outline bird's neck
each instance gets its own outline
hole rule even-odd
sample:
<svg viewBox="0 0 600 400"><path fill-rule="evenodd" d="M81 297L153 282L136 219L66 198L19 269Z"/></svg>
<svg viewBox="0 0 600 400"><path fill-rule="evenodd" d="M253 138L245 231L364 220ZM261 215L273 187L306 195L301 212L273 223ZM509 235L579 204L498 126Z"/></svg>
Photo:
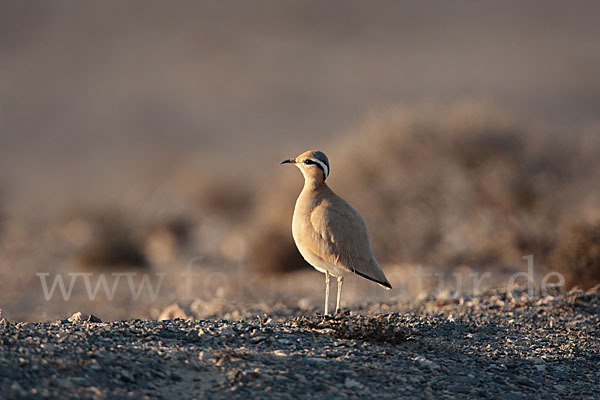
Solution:
<svg viewBox="0 0 600 400"><path fill-rule="evenodd" d="M314 177L305 177L305 179L303 191L307 191L308 190L312 191L320 189L327 187L327 186L324 180L320 178Z"/></svg>

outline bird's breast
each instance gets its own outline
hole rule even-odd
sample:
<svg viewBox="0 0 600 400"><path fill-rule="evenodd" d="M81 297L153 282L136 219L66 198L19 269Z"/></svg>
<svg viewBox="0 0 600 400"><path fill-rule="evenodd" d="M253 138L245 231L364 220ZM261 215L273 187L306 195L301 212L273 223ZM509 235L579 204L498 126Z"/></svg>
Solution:
<svg viewBox="0 0 600 400"><path fill-rule="evenodd" d="M300 253L307 262L316 269L324 274L327 271L334 276L346 276L352 272L348 270L326 261L319 255L315 253L312 249L318 248L314 242L316 233L310 219L311 213L314 209L314 201L310 198L303 198L301 194L297 201L292 222L292 232L295 243Z"/></svg>

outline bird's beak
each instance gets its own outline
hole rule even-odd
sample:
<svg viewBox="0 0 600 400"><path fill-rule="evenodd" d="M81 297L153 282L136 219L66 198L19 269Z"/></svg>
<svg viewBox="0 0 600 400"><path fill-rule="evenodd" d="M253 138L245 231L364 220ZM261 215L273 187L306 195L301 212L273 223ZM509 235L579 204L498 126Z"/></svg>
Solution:
<svg viewBox="0 0 600 400"><path fill-rule="evenodd" d="M291 164L295 164L295 160L293 159L285 159L287 160L283 160L280 164L286 164L290 163Z"/></svg>

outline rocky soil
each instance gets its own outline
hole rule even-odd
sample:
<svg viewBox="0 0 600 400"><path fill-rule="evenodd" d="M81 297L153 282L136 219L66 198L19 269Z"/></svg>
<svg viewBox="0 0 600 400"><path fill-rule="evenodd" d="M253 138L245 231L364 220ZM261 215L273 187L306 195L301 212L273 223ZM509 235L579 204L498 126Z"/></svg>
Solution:
<svg viewBox="0 0 600 400"><path fill-rule="evenodd" d="M342 398L365 397L390 398L454 398L458 397L511 399L530 398L600 398L600 289L595 288L586 292L577 290L546 297L527 298L524 294L493 290L476 297L428 296L413 304L377 304L325 318L317 314L303 316L301 309L280 307L268 315L250 316L242 310L239 321L215 319L132 320L115 322L96 322L96 318L79 315L69 319L43 323L0 322L0 398L38 397L51 398L112 398L117 397L146 398Z"/></svg>

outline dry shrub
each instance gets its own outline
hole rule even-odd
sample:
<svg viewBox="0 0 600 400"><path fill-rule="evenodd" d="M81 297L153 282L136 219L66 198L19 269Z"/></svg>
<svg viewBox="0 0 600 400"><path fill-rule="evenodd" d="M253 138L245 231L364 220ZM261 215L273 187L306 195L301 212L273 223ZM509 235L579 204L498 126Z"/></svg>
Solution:
<svg viewBox="0 0 600 400"><path fill-rule="evenodd" d="M202 185L198 197L200 209L203 213L225 219L236 220L248 214L248 211L252 209L253 203L252 193L244 182L236 181L232 179L223 178L218 180L208 182Z"/></svg>
<svg viewBox="0 0 600 400"><path fill-rule="evenodd" d="M166 231L173 236L177 243L177 245L182 247L186 245L190 242L194 223L191 218L188 218L180 215L170 218L166 219L156 224L152 229L162 230Z"/></svg>
<svg viewBox="0 0 600 400"><path fill-rule="evenodd" d="M551 264L555 271L561 272L565 276L567 287L576 286L586 289L593 287L600 282L600 221L595 223L586 223L576 224L564 230L559 237L558 243L552 255Z"/></svg>
<svg viewBox="0 0 600 400"><path fill-rule="evenodd" d="M181 215L169 218L165 218L151 225L146 234L144 247L146 256L153 263L166 263L175 261L179 253L184 250L186 246L190 244L192 237L192 231L194 227L193 221L189 218Z"/></svg>
<svg viewBox="0 0 600 400"><path fill-rule="evenodd" d="M290 230L283 230L279 227L261 229L261 234L257 235L251 243L250 262L256 272L261 273L281 273L296 270L308 266L298 251L292 240L290 240L291 234Z"/></svg>
<svg viewBox="0 0 600 400"><path fill-rule="evenodd" d="M473 264L508 264L519 261L523 252L538 251L537 241L547 241L545 229L552 219L555 204L548 204L545 199L544 179L553 185L569 174L567 162L562 162L563 170L545 168L560 156L530 144L537 132L510 122L508 118L493 110L469 104L441 113L431 111L394 113L377 118L365 127L366 132L344 150L338 170L342 172L339 187L369 221L376 249L382 259L446 265ZM356 188L362 188L361 192L356 194Z"/></svg>
<svg viewBox="0 0 600 400"><path fill-rule="evenodd" d="M496 109L470 102L446 109L393 110L371 117L353 137L331 147L336 151L323 150L329 155L332 169L328 182L333 190L350 202L364 217L371 234L376 256L383 262L411 262L446 266L467 265L520 266L524 255L533 254L537 260L546 261L555 244L558 225L561 221L599 211L598 190L600 163L600 145L593 141L584 145L583 135L572 132L558 132L513 120ZM275 225L283 232L289 232L294 200L301 188L301 177L298 172L285 170L276 190L263 190L265 200L257 211L258 236L268 236ZM289 233L282 238L281 247L294 246ZM272 268L282 268L276 260ZM298 179L289 179L295 172Z"/></svg>
<svg viewBox="0 0 600 400"><path fill-rule="evenodd" d="M144 253L142 244L132 228L121 213L105 212L88 217L87 221L90 225L91 234L89 240L78 249L77 260L84 269L101 270L118 270L149 267L149 263Z"/></svg>
<svg viewBox="0 0 600 400"><path fill-rule="evenodd" d="M248 234L251 238L248 251L250 265L254 271L261 273L280 273L292 271L308 266L298 251L292 238L291 225L293 212L296 198L302 187L302 177L298 170L292 171L282 165L279 169L288 174L279 174L279 179L272 180L270 190L261 190L261 201L257 203L254 213L249 225ZM296 175L291 180L289 174ZM278 190L273 190L274 186Z"/></svg>
<svg viewBox="0 0 600 400"><path fill-rule="evenodd" d="M404 343L411 340L412 333L410 329L404 326L402 321L398 314L377 315L369 317L363 316L351 316L347 311L346 313L323 317L319 314L307 317L306 316L298 317L291 323L297 326L300 326L313 331L326 333L336 338L357 341L362 341L383 344L388 344L395 345Z"/></svg>

